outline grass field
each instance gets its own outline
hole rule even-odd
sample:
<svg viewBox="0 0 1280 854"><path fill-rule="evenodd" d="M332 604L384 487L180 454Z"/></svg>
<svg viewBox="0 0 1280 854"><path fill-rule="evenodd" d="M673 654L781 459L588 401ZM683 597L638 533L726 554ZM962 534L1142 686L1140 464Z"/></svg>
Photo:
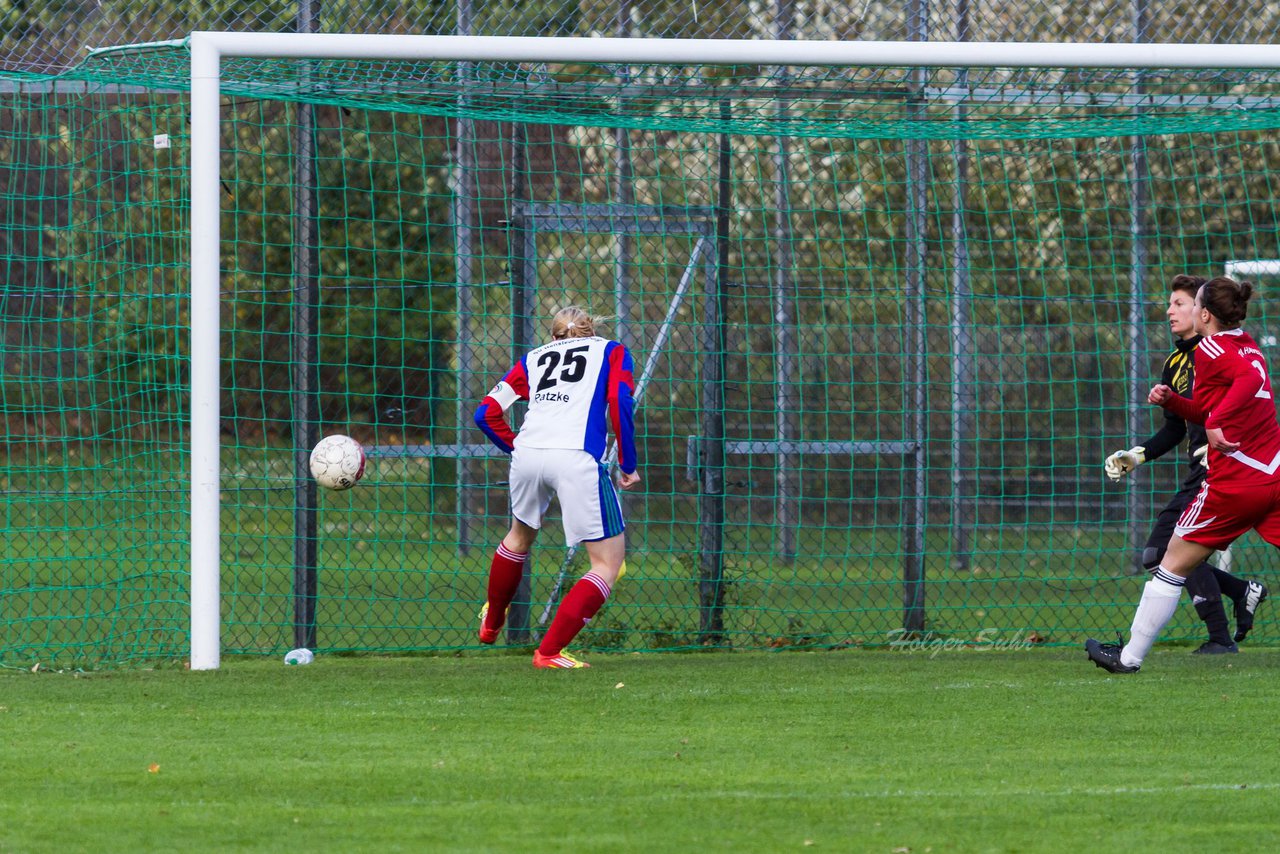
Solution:
<svg viewBox="0 0 1280 854"><path fill-rule="evenodd" d="M309 667L288 668L276 659L227 659L221 671L197 674L175 669L81 673L0 672L0 775L0 851L731 851L951 852L956 851L1265 851L1280 845L1275 809L1280 783L1272 735L1280 693L1280 651L1249 649L1235 657L1202 659L1181 648L1161 648L1135 677L1108 676L1087 662L1081 650L985 651L925 648L896 651L595 655L589 672L534 672L524 654L490 652L452 657L322 658Z"/></svg>

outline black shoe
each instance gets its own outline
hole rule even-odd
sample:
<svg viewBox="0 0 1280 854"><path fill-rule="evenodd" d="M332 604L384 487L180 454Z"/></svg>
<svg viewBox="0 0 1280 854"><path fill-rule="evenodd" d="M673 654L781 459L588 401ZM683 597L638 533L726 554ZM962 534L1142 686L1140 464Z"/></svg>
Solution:
<svg viewBox="0 0 1280 854"><path fill-rule="evenodd" d="M1123 664L1120 657L1122 644L1118 643L1112 644L1108 643L1104 644L1095 639L1091 638L1086 641L1085 646L1088 658L1098 666L1112 673L1125 674L1138 672L1140 665L1131 666Z"/></svg>
<svg viewBox="0 0 1280 854"><path fill-rule="evenodd" d="M1238 648L1235 643L1225 644L1215 641L1210 640L1205 642L1199 647L1193 651L1193 654L1209 655L1230 654L1238 653Z"/></svg>
<svg viewBox="0 0 1280 854"><path fill-rule="evenodd" d="M1249 581L1246 595L1235 603L1234 614L1236 622L1236 630L1233 639L1238 643L1244 641L1254 624L1254 615L1259 605L1268 598L1269 590L1262 584L1255 581Z"/></svg>

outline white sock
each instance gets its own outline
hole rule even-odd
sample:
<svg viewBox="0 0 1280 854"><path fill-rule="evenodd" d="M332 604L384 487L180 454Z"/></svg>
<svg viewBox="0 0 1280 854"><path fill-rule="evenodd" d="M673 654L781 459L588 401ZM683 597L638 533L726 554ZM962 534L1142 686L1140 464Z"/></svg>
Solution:
<svg viewBox="0 0 1280 854"><path fill-rule="evenodd" d="M1127 666L1139 666L1176 610L1186 580L1167 571L1161 565L1146 584L1131 627L1130 639L1121 652L1120 662Z"/></svg>

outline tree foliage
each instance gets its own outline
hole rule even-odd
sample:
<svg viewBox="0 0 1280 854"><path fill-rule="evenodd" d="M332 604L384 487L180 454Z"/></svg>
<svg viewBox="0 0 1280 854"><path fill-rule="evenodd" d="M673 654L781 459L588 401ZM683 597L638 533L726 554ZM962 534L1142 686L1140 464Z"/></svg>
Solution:
<svg viewBox="0 0 1280 854"><path fill-rule="evenodd" d="M28 224L9 233L42 235L40 253L23 249L21 275L43 299L5 306L39 329L59 324L58 343L28 347L31 355L57 345L62 358L44 361L22 384L24 418L46 418L68 397L91 402L96 418L67 430L103 435L176 418L186 410L189 310L188 261L189 230L186 103L181 97L160 95L23 98L9 114L43 130L3 149L23 164L7 168L24 194L8 208L27 211ZM382 428L421 437L432 430L440 375L449 356L454 298L442 123L390 112L347 116L336 110L319 110L314 138L320 306L318 383L323 423ZM298 334L294 310L300 291L295 277L296 104L235 104L227 130L223 213L224 407L238 430L287 436L294 405L290 355ZM6 366L7 373L34 369L27 359ZM168 135L169 148L156 145L159 134Z"/></svg>

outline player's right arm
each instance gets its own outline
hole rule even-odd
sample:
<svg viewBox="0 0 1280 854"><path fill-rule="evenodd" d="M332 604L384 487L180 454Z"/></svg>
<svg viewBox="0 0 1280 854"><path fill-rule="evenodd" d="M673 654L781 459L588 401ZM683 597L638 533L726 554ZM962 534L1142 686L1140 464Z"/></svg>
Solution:
<svg viewBox="0 0 1280 854"><path fill-rule="evenodd" d="M1191 399L1181 396L1165 385L1157 385L1151 389L1148 398L1148 402L1161 406L1167 411L1173 412L1184 420L1204 424L1209 413L1200 405L1201 398L1195 398Z"/></svg>
<svg viewBox="0 0 1280 854"><path fill-rule="evenodd" d="M529 399L529 386L525 362L523 357L489 392L483 399L473 418L474 422L497 447L507 454L513 451L516 434L506 419L506 413L516 401Z"/></svg>

